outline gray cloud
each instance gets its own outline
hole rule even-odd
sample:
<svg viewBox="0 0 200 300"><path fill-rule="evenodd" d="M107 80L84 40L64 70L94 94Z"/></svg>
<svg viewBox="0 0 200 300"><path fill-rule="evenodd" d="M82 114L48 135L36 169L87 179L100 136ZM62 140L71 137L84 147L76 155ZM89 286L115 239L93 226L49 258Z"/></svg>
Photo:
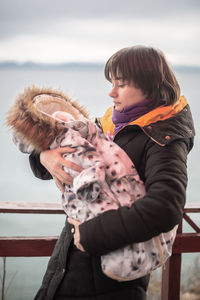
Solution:
<svg viewBox="0 0 200 300"><path fill-rule="evenodd" d="M161 15L165 16L169 14L176 14L186 10L188 13L200 7L200 3L199 0L167 0L169 1L162 0L158 1L152 0L126 0L122 1L110 0L83 0L76 1L62 0L34 0L36 1L19 0L15 1L11 0L1 0L0 4L1 6L1 10L0 17L6 19L6 17L17 19L20 18L31 18L35 19L44 17L59 17L63 15L68 17L79 16L92 17L92 14L97 17L102 16L109 16L125 14L126 15L135 17L138 15L148 17Z"/></svg>
<svg viewBox="0 0 200 300"><path fill-rule="evenodd" d="M162 20L162 19L174 16L178 17L182 14L186 13L188 18L200 9L200 0L166 0L157 1L153 0L139 0L141 1L127 0L120 1L112 0L103 0L99 1L91 0L78 1L60 0L34 0L36 1L19 0L15 1L11 0L0 0L0 36L5 37L26 32L30 33L41 30L41 31L45 30L54 20L80 18L84 19L88 18L125 19L136 19L141 18Z"/></svg>
<svg viewBox="0 0 200 300"><path fill-rule="evenodd" d="M187 62L191 64L200 63L199 55L200 49L199 37L200 35L200 0L136 0L125 0L121 1L113 0L81 0L77 1L61 0L36 0L32 1L22 0L0 0L0 60L35 60L47 62L60 61L69 61L78 60L82 61L91 60L103 61L111 54L119 48L135 44L143 44L152 45L160 48L169 55L170 59L177 63L183 63Z"/></svg>

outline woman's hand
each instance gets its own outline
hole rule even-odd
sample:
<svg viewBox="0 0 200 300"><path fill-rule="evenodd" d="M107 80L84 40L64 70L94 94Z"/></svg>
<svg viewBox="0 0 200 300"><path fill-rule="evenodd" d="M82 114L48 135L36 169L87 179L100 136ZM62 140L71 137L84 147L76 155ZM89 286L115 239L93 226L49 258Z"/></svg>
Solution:
<svg viewBox="0 0 200 300"><path fill-rule="evenodd" d="M78 172L79 172L83 171L81 167L63 158L63 154L67 153L71 153L77 151L73 148L68 147L64 147L62 148L57 148L55 149L42 151L40 155L40 160L41 164L45 167L52 176L54 179L57 185L62 192L63 193L64 192L63 183L70 185L72 185L73 181L72 177L62 169L65 166Z"/></svg>
<svg viewBox="0 0 200 300"><path fill-rule="evenodd" d="M83 247L80 243L80 236L79 225L82 224L78 221L71 218L68 218L68 222L73 225L74 225L74 243L77 248L81 251L83 252L85 251Z"/></svg>

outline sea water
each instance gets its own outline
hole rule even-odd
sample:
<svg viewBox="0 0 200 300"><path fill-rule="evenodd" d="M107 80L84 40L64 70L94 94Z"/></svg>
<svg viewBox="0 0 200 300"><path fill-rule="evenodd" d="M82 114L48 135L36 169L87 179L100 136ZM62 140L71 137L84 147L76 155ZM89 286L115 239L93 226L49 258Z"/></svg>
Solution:
<svg viewBox="0 0 200 300"><path fill-rule="evenodd" d="M34 177L30 168L27 155L20 153L15 146L12 141L11 133L5 125L5 116L16 95L23 90L25 86L37 85L61 90L82 104L88 111L91 117L102 116L107 108L112 105L112 101L108 95L111 85L105 79L103 73L103 67L93 68L80 68L51 69L47 70L43 69L0 69L0 120L1 124L0 129L1 133L0 164L1 168L0 193L0 201L47 202L60 202L60 193L53 181L42 181ZM49 259L48 257L39 258L27 257L25 258L7 258L7 262L6 285L8 288L6 296L6 300L28 300L33 298L39 287ZM187 202L200 202L199 191L199 183L200 165L199 161L200 149L200 122L199 111L200 107L199 98L198 85L200 81L200 71L194 71L186 69L178 70L175 69L175 73L181 86L182 94L186 96L190 104L194 119L196 130L196 136L195 145L188 158L188 174L189 180L187 192ZM59 235L65 221L65 215L48 215L0 214L0 236L50 236ZM183 277L186 270L192 263L197 254L183 254ZM193 214L192 217L199 226L200 220L200 214ZM190 232L191 230L188 226L184 224L184 230ZM2 261L0 257L0 274L2 274Z"/></svg>

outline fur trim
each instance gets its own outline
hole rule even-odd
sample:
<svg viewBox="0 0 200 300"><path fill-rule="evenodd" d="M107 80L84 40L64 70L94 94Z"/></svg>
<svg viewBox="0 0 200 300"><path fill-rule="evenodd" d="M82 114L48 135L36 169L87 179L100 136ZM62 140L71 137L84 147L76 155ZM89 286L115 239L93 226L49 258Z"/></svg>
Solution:
<svg viewBox="0 0 200 300"><path fill-rule="evenodd" d="M64 129L64 123L60 122L56 120L50 116L53 111L49 113L42 112L40 109L41 106L48 109L48 105L52 102L48 100L48 97L54 97L56 105L58 105L60 110L69 112L76 120L83 118L88 118L88 114L76 101L72 101L69 97L65 95L60 91L54 90L47 88L42 88L34 86L25 89L23 93L18 95L14 103L9 110L7 114L7 118L6 122L7 126L11 127L15 134L19 136L26 145L32 145L37 153L39 153L44 150L47 150L57 135L61 133Z"/></svg>

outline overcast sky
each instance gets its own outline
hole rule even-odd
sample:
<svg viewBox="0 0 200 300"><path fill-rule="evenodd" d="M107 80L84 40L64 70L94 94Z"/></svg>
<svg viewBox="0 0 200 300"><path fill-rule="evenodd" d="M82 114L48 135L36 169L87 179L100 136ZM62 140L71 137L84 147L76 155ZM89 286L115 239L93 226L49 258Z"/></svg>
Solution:
<svg viewBox="0 0 200 300"><path fill-rule="evenodd" d="M139 44L160 48L166 55L172 64L200 66L200 0L97 0L4 0L0 0L0 61L11 60L16 60L20 62L29 61L34 61L48 63L77 62L104 62L116 51L123 47Z"/></svg>

